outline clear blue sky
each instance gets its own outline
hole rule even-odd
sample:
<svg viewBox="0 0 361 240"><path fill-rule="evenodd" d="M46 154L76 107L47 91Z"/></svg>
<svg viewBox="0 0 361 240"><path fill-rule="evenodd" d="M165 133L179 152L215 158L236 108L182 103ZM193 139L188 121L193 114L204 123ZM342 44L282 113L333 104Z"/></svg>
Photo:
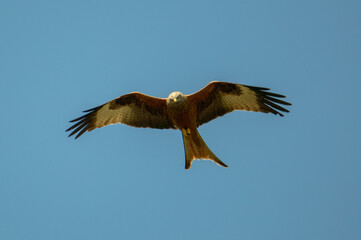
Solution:
<svg viewBox="0 0 361 240"><path fill-rule="evenodd" d="M361 239L361 96L361 1L308 0L304 1L188 1L13 1L1 0L0 5L0 98L2 131L0 137L0 240L117 239L300 239ZM81 111L97 106L126 93L136 91L159 97L166 97L175 89L189 95L213 80L226 81L271 88L275 92L287 95L287 100L293 103L290 113L283 118L269 114L245 112L234 112L200 127L199 131L210 148L229 168L222 168L209 161L195 161L190 171L184 170L184 151L180 132L171 130L138 129L123 125L110 126L85 134L77 140L67 137L66 129L71 126L68 121L81 115Z"/></svg>

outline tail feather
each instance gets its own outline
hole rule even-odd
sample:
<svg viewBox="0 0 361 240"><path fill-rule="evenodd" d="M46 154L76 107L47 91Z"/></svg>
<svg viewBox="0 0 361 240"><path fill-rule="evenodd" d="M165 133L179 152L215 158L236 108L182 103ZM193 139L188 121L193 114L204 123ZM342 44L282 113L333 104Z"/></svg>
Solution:
<svg viewBox="0 0 361 240"><path fill-rule="evenodd" d="M189 170L191 166L194 159L208 159L216 163L221 166L225 167L229 167L221 161L208 147L200 135L197 129L190 129L190 131L182 130L182 134L185 152L186 162L185 168Z"/></svg>

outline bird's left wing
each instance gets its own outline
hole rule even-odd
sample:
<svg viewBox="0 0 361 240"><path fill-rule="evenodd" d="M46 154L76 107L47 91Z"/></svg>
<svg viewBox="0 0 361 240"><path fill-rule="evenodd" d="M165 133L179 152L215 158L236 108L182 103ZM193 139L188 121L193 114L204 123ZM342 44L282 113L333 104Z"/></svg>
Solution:
<svg viewBox="0 0 361 240"><path fill-rule="evenodd" d="M69 137L77 133L76 139L86 131L90 131L96 128L100 128L112 124L120 123L129 125L135 127L145 127L162 129L171 128L175 128L168 116L166 108L166 99L153 97L138 92L134 92L119 97L103 105L84 111L86 114L69 122L76 122L73 126L65 131L72 131L69 136Z"/></svg>
<svg viewBox="0 0 361 240"><path fill-rule="evenodd" d="M188 100L193 104L196 105L197 111L197 127L227 113L231 112L235 110L240 110L260 112L277 114L283 116L282 112L290 112L278 104L287 105L292 105L278 98L284 98L285 96L267 91L270 89L224 82L213 81L205 87L197 92L187 96Z"/></svg>

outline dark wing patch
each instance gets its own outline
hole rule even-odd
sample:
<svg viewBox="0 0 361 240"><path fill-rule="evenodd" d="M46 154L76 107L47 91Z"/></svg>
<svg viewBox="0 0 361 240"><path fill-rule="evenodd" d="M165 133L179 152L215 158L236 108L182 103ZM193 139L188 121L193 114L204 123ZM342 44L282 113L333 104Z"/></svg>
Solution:
<svg viewBox="0 0 361 240"><path fill-rule="evenodd" d="M166 108L166 100L149 96L137 92L133 93L130 93L117 98L101 106L84 111L86 114L78 118L71 121L76 123L65 131L72 131L69 136L69 137L77 133L76 138L82 135L84 132L112 124L119 123L126 124L135 127L145 127L162 129L169 128L175 128L168 115Z"/></svg>
<svg viewBox="0 0 361 240"><path fill-rule="evenodd" d="M241 95L242 93L241 89L237 85L237 84L221 82L212 82L201 90L187 97L192 101L195 102L197 106L198 114L209 113L214 116L208 116L211 118L207 122L219 116L222 116L230 111L227 107L223 105L221 93L233 95ZM199 120L203 121L206 116L202 116L198 115L197 122ZM201 124L197 124L198 127Z"/></svg>

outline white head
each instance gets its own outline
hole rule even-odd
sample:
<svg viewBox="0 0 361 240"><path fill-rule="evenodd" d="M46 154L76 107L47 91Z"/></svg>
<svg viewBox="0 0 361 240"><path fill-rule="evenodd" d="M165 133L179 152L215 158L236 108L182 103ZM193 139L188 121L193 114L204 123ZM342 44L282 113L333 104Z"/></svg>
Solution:
<svg viewBox="0 0 361 240"><path fill-rule="evenodd" d="M176 91L177 92L173 92L168 96L167 101L168 104L177 103L183 103L185 100L185 95L180 92Z"/></svg>

